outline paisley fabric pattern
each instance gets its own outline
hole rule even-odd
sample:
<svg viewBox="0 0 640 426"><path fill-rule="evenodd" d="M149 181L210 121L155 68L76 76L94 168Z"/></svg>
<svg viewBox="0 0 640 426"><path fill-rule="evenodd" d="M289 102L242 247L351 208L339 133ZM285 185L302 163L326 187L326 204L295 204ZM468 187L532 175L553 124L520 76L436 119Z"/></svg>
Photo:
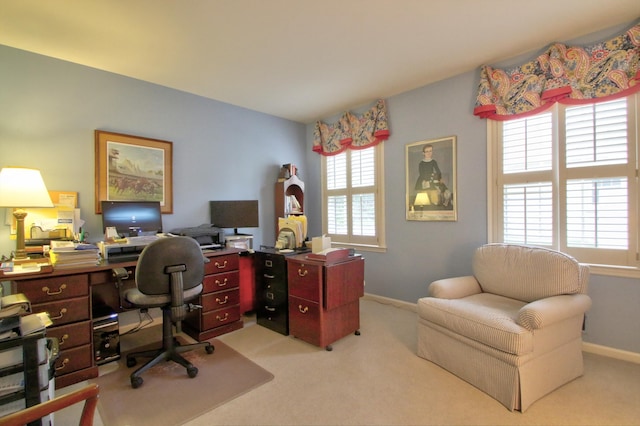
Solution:
<svg viewBox="0 0 640 426"><path fill-rule="evenodd" d="M328 124L318 121L314 131L314 136L313 151L325 156L335 155L347 149L363 149L377 144L388 138L390 134L388 124L385 102L382 100L378 100L375 106L363 114L359 115L351 112L347 112L334 124Z"/></svg>
<svg viewBox="0 0 640 426"><path fill-rule="evenodd" d="M495 120L509 120L539 113L549 108L556 102L568 104L593 103L626 96L640 91L640 23L635 25L623 34L609 40L585 47L572 47L557 43L553 44L534 60L508 70L504 70L485 66L481 67L480 83L474 111L474 115Z"/></svg>

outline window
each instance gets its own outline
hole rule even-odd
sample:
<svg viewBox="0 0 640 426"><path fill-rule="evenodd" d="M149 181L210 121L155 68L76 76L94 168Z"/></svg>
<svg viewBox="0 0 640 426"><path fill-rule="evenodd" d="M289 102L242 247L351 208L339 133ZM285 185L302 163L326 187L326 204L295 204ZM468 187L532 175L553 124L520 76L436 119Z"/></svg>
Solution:
<svg viewBox="0 0 640 426"><path fill-rule="evenodd" d="M343 245L356 245L360 248L382 248L384 244L383 220L382 165L381 151L382 143L371 147L363 149L347 149L336 155L322 157L323 183L323 232L332 238L332 243Z"/></svg>
<svg viewBox="0 0 640 426"><path fill-rule="evenodd" d="M490 174L491 178L490 239L499 242L528 244L553 248L572 255L582 262L596 265L634 268L638 270L640 263L638 259L638 198L637 156L638 94L626 98L586 105L555 105L551 111L511 121L489 121Z"/></svg>

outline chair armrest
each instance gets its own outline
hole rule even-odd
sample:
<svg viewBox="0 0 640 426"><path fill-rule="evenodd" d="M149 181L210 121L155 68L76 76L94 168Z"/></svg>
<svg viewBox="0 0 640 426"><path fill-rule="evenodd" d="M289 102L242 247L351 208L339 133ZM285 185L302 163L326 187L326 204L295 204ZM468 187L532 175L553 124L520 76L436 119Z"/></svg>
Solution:
<svg viewBox="0 0 640 426"><path fill-rule="evenodd" d="M457 299L483 292L481 288L474 276L463 276L461 277L457 277L438 280L431 283L428 289L429 296L444 299Z"/></svg>
<svg viewBox="0 0 640 426"><path fill-rule="evenodd" d="M0 424L5 425L25 425L60 410L80 402L84 401L83 407L80 419L78 423L81 426L92 426L95 410L97 406L99 394L99 388L97 384L92 384L82 388L47 401L0 418Z"/></svg>
<svg viewBox="0 0 640 426"><path fill-rule="evenodd" d="M592 306L591 298L585 294L574 294L572 295L564 295L554 296L537 300L522 307L518 312L517 323L529 330L540 329L544 327L577 315L582 315Z"/></svg>

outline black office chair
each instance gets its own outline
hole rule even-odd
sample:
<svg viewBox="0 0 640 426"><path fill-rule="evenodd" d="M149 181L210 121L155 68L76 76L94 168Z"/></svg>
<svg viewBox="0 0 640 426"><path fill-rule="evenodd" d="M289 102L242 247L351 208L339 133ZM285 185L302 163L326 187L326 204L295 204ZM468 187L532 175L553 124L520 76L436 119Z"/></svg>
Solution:
<svg viewBox="0 0 640 426"><path fill-rule="evenodd" d="M138 388L144 382L140 376L142 373L163 360L173 361L185 367L189 377L194 378L199 370L179 354L197 348L205 348L208 354L214 353L214 348L209 341L180 346L174 337L173 324L180 331L180 321L184 319L188 310L195 308L195 305L185 303L197 297L203 291L204 265L208 260L202 254L199 244L191 237L165 237L153 242L146 246L140 255L135 274L136 288L125 290L124 297L134 307L145 309L161 306L163 314L163 345L161 349L145 351L128 354L126 360L128 367L133 367L139 357L153 358L130 375L132 388Z"/></svg>

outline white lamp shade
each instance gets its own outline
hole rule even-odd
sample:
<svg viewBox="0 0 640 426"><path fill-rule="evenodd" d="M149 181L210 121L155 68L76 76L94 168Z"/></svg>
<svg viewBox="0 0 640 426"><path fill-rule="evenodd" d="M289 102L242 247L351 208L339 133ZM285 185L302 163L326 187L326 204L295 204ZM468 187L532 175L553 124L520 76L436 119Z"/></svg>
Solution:
<svg viewBox="0 0 640 426"><path fill-rule="evenodd" d="M39 170L33 169L13 167L5 167L0 172L0 207L26 208L33 207L54 207L50 197Z"/></svg>

